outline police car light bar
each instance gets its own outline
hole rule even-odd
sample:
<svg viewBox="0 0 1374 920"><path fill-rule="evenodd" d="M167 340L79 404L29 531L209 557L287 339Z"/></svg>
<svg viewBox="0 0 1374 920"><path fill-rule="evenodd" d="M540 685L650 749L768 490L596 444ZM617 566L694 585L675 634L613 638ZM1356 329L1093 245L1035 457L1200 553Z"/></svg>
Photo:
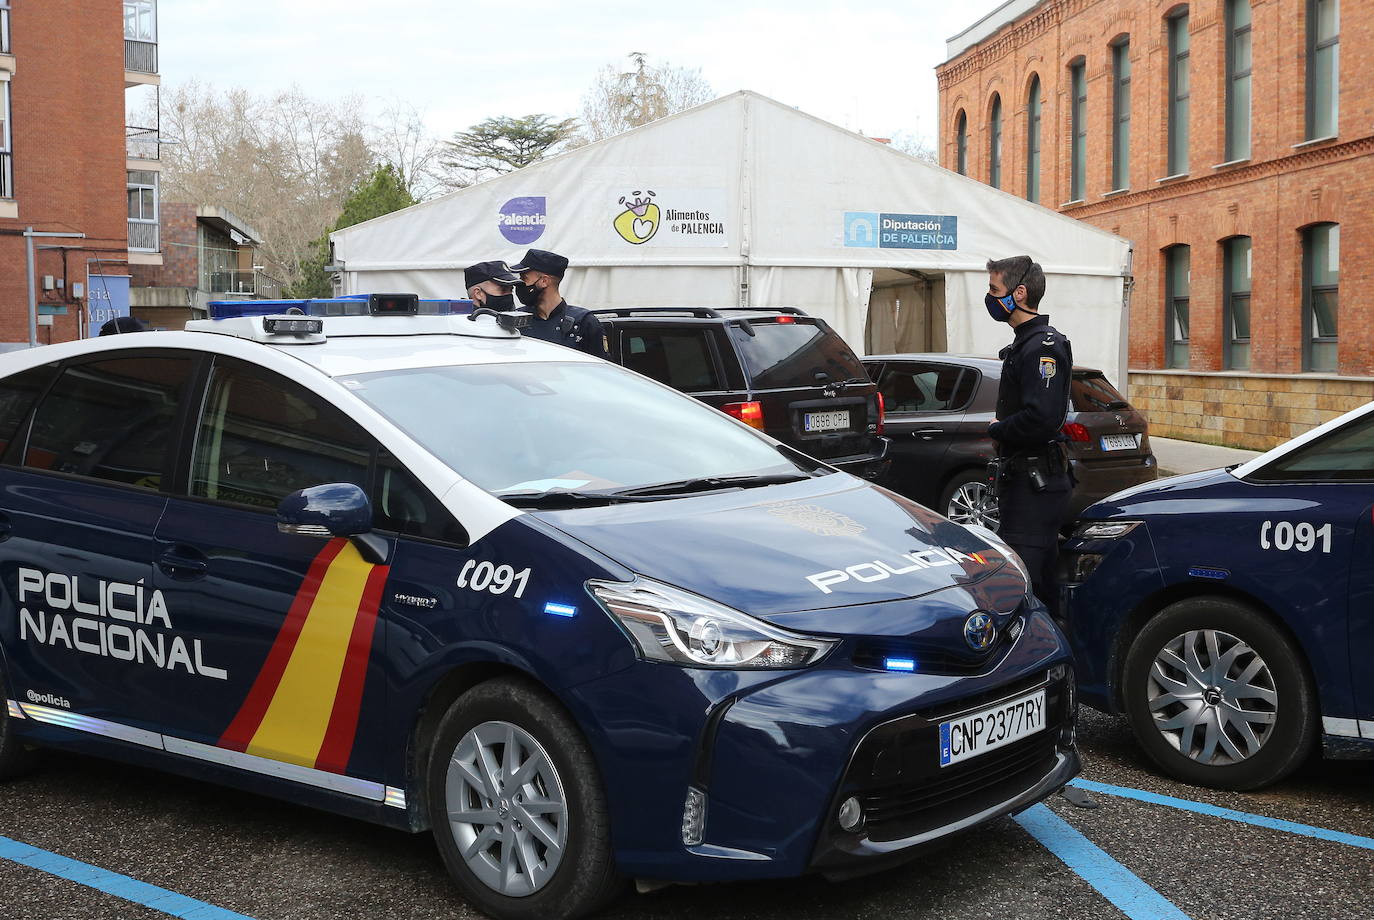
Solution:
<svg viewBox="0 0 1374 920"><path fill-rule="evenodd" d="M368 308L371 315L419 315L419 299L417 294L380 294L374 293L368 295Z"/></svg>
<svg viewBox="0 0 1374 920"><path fill-rule="evenodd" d="M253 300L213 301L208 304L209 319L215 320L299 313L313 317L409 315L460 315L469 313L473 307L472 301L464 299L420 299L414 294L353 295L336 298L289 300ZM374 307L374 298L389 299L380 309Z"/></svg>
<svg viewBox="0 0 1374 920"><path fill-rule="evenodd" d="M268 334L307 335L317 335L323 332L323 319L287 315L289 316L263 316L262 323L264 332Z"/></svg>

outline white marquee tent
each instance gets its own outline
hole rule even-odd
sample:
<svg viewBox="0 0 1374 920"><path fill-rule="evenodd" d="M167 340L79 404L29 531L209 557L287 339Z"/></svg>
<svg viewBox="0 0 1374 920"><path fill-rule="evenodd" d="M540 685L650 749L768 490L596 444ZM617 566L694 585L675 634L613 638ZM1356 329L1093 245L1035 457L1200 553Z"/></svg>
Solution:
<svg viewBox="0 0 1374 920"><path fill-rule="evenodd" d="M569 302L591 307L793 305L826 319L859 351L927 350L993 354L1009 340L1008 330L986 317L986 259L1028 252L1046 268L1049 289L1041 308L1073 339L1077 363L1099 367L1124 386L1125 278L1131 251L1126 240L930 164L752 92L740 92L592 145L332 234L336 263L342 263L342 293L411 292L438 298L463 296L462 268L490 258L515 262L527 247L554 250L573 263L563 288Z"/></svg>

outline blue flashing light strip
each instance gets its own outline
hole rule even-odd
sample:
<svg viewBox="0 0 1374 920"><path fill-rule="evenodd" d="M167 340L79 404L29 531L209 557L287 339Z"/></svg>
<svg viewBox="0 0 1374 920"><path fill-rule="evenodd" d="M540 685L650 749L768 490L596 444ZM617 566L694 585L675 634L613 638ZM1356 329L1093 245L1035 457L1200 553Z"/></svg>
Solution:
<svg viewBox="0 0 1374 920"><path fill-rule="evenodd" d="M576 617L577 607L569 605L550 602L544 606L544 613L564 617Z"/></svg>
<svg viewBox="0 0 1374 920"><path fill-rule="evenodd" d="M1043 804L1038 804L1014 817L1015 821L1131 920L1190 920L1186 914L1084 836Z"/></svg>
<svg viewBox="0 0 1374 920"><path fill-rule="evenodd" d="M1188 569L1188 576L1193 577L1204 578L1218 580L1226 580L1229 576L1229 571L1222 569L1195 566Z"/></svg>
<svg viewBox="0 0 1374 920"><path fill-rule="evenodd" d="M1153 804L1162 805L1194 813L1344 844L1360 848L1374 850L1374 838L1361 836L1201 803L1126 787L1121 787L1083 779L1074 779L1069 784L1093 792Z"/></svg>
<svg viewBox="0 0 1374 920"><path fill-rule="evenodd" d="M343 297L306 300L256 300L212 301L207 305L210 318L216 320L243 317L254 317L284 314L294 308L309 316L368 316L367 295L351 295ZM473 303L466 299L420 299L420 315L467 314L472 311Z"/></svg>
<svg viewBox="0 0 1374 920"><path fill-rule="evenodd" d="M904 658L886 658L884 661L884 667L890 671L914 672L916 663L914 659Z"/></svg>
<svg viewBox="0 0 1374 920"><path fill-rule="evenodd" d="M125 876L4 837L0 837L0 858L59 877L184 920L252 920L246 916Z"/></svg>

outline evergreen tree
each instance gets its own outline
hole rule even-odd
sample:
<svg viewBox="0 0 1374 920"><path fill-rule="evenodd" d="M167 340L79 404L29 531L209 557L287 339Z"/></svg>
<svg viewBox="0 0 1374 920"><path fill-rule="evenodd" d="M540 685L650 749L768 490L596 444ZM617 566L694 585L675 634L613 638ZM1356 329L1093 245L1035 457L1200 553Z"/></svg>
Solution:
<svg viewBox="0 0 1374 920"><path fill-rule="evenodd" d="M301 279L288 288L287 296L291 298L325 298L334 296L330 274L324 270L329 258L329 233L412 205L417 202L407 189L399 172L390 164L383 164L376 167L370 176L353 190L345 201L342 213L331 228L310 245L310 253L301 263Z"/></svg>

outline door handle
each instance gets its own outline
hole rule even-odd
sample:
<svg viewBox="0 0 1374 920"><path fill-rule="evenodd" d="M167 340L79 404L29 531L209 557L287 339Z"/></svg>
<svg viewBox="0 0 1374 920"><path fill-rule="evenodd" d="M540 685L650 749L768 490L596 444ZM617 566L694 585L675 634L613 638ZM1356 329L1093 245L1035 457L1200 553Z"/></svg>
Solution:
<svg viewBox="0 0 1374 920"><path fill-rule="evenodd" d="M943 434L945 430L941 429L921 429L912 433L914 437L920 437L927 440L936 435Z"/></svg>
<svg viewBox="0 0 1374 920"><path fill-rule="evenodd" d="M200 551L188 545L178 544L171 547L160 556L157 563L160 569L169 576L180 579L194 579L204 577L208 572L209 565L208 558Z"/></svg>

